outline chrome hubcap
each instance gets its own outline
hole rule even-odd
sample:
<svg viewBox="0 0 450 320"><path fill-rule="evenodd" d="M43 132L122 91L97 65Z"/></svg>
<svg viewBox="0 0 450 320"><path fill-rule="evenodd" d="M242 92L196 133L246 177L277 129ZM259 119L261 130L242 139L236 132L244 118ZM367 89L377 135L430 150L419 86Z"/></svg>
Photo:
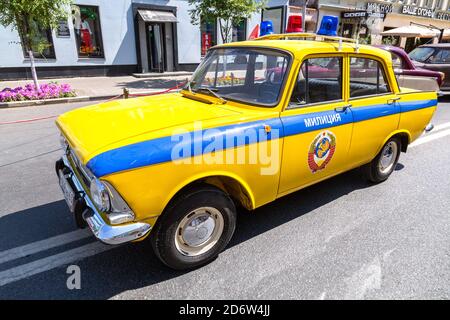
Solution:
<svg viewBox="0 0 450 320"><path fill-rule="evenodd" d="M192 211L184 217L178 226L176 235L175 236L175 244L178 251L182 254L188 256L196 256L204 253L210 250L218 241L223 233L224 223L223 217L220 211L215 208L209 207L202 207Z"/></svg>
<svg viewBox="0 0 450 320"><path fill-rule="evenodd" d="M385 174L391 171L395 163L397 156L398 152L398 148L397 144L393 141L392 141L385 145L385 146L382 151L382 154L380 158L379 165L379 169L381 173Z"/></svg>

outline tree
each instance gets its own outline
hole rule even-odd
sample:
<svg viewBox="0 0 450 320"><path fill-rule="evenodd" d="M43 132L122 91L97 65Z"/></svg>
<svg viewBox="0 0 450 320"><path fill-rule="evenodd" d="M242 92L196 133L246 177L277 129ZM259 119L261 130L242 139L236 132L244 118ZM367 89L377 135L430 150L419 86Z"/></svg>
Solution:
<svg viewBox="0 0 450 320"><path fill-rule="evenodd" d="M194 24L198 24L202 21L211 23L218 20L220 29L221 37L224 43L229 43L229 36L233 26L242 22L242 20L249 18L254 13L258 12L266 7L267 0L192 0L188 0L189 4L195 8L190 10L191 22Z"/></svg>
<svg viewBox="0 0 450 320"><path fill-rule="evenodd" d="M68 18L71 0L0 0L0 25L17 30L21 38L22 45L24 49L29 55L33 79L37 92L39 89L34 58L33 51L41 52L50 45L38 36L41 30L53 29L57 27L59 21Z"/></svg>

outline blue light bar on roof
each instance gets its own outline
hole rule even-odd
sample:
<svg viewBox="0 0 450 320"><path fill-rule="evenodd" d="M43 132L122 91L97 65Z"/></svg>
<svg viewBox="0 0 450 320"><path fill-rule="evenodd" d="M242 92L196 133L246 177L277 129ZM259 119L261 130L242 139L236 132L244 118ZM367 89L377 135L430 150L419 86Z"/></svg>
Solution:
<svg viewBox="0 0 450 320"><path fill-rule="evenodd" d="M323 16L319 30L317 33L318 35L329 36L337 36L338 22L338 17L334 16L326 15L327 16Z"/></svg>
<svg viewBox="0 0 450 320"><path fill-rule="evenodd" d="M273 25L272 21L262 21L261 23L260 32L260 36L262 36L271 34L275 33L273 31Z"/></svg>

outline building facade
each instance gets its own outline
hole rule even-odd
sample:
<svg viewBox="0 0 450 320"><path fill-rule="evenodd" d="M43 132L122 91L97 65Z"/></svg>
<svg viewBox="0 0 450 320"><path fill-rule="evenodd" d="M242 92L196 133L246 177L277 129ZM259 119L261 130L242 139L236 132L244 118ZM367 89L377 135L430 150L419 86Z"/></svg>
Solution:
<svg viewBox="0 0 450 320"><path fill-rule="evenodd" d="M432 26L438 29L450 29L450 21L449 0L393 0L380 1L346 0L320 0L319 5L319 22L324 15L334 15L339 17L340 23L339 35L346 37L358 39L371 44L380 44L387 41L380 33L394 28L416 24L424 26ZM398 38L388 40L394 44L402 46L408 50L413 46L425 42L435 41L438 39L426 38L419 39L411 38Z"/></svg>
<svg viewBox="0 0 450 320"><path fill-rule="evenodd" d="M39 30L40 36L48 42L44 49L34 53L39 77L93 76L175 71L193 71L211 46L222 43L220 34L219 23L208 23L192 24L189 12L190 8L187 0L74 0L74 4L69 9L71 13L70 18L61 22L56 30ZM334 15L340 18L340 35L347 37L358 38L368 43L377 44L384 41L381 32L400 26L416 23L424 25L432 25L438 28L450 28L449 0L406 0L402 1L326 0L308 0L306 5L305 32L313 32L317 30L324 15ZM258 35L261 22L269 20L273 22L274 33L286 33L290 17L302 15L305 0L270 0L266 9L233 27L229 40L234 41L242 41ZM31 78L28 53L23 49L18 31L0 26L0 43L2 50L0 57L0 80ZM404 47L415 43L416 39L398 39L398 44Z"/></svg>
<svg viewBox="0 0 450 320"><path fill-rule="evenodd" d="M56 30L39 30L40 35L47 43L45 49L33 53L39 75L44 78L49 77L118 75L137 73L177 71L190 71L194 70L210 47L222 42L218 23L210 23L192 24L189 12L190 8L187 0L75 0L70 9L71 15L67 21L61 21ZM302 0L269 0L267 8L261 13L257 13L233 28L230 41L241 41L257 34L262 20L272 20L277 32L285 32L289 15L301 15ZM18 31L0 26L0 44L2 48L0 59L0 80L30 78L29 63L29 54L23 49ZM317 22L316 0L310 0L306 18L307 31L315 31Z"/></svg>

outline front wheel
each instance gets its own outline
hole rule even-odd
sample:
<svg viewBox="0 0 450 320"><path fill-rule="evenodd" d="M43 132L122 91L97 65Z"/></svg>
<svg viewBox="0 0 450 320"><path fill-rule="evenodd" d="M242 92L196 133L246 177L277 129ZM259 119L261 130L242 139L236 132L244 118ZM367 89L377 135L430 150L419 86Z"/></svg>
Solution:
<svg viewBox="0 0 450 320"><path fill-rule="evenodd" d="M167 209L159 219L151 235L153 249L162 262L171 268L181 270L194 268L205 264L215 259L226 246L234 233L236 221L236 210L233 201L222 190L209 186L201 186L178 197Z"/></svg>
<svg viewBox="0 0 450 320"><path fill-rule="evenodd" d="M394 170L398 162L401 150L401 142L399 138L393 137L387 141L377 156L370 163L363 166L362 169L365 176L368 180L375 183L379 183L387 180Z"/></svg>

